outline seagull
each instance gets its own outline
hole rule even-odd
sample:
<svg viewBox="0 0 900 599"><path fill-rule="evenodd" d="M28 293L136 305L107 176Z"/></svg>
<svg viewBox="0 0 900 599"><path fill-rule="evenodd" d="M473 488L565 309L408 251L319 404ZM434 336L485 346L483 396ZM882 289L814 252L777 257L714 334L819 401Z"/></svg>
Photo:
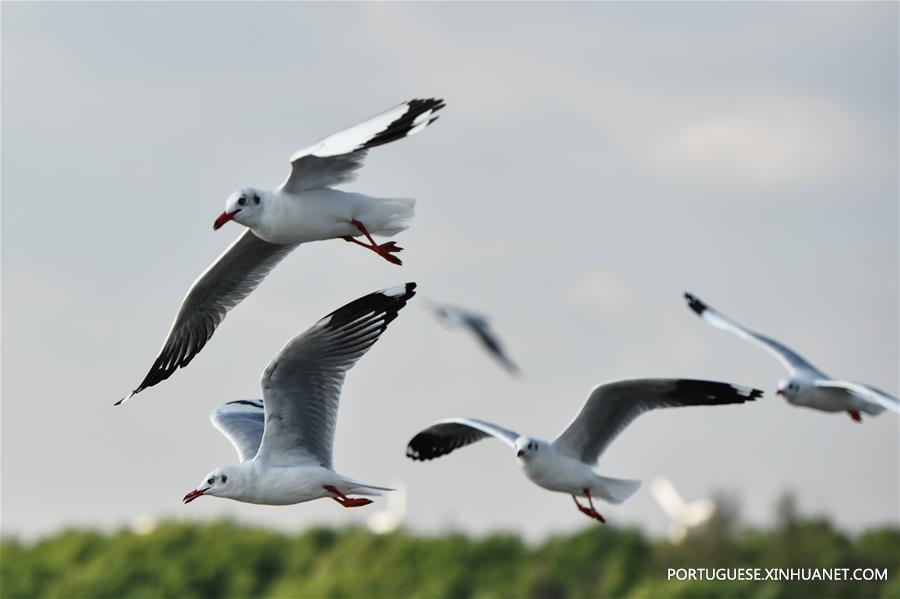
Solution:
<svg viewBox="0 0 900 599"><path fill-rule="evenodd" d="M355 126L325 138L290 157L291 172L279 188L273 191L246 188L233 192L227 200L225 210L213 223L216 230L231 220L243 225L248 229L198 277L186 295L157 357L142 382L116 405L170 377L176 369L184 367L201 351L227 313L251 293L277 264L301 243L337 238L365 247L398 266L402 263L394 254L402 250L393 241L377 245L371 235L390 236L406 229L413 215L415 201L409 199L379 198L336 190L333 186L353 181L369 149L412 135L422 130L438 118L435 113L445 106L443 100L433 98L411 100ZM368 243L357 240L362 235Z"/></svg>
<svg viewBox="0 0 900 599"><path fill-rule="evenodd" d="M640 481L602 477L595 469L598 458L619 433L639 415L649 410L669 407L738 404L754 400L762 395L762 391L725 383L685 379L634 379L605 383L594 388L581 411L564 431L552 442L522 435L492 423L472 418L452 418L439 421L415 435L407 445L406 456L414 460L431 460L488 437L494 437L514 448L527 478L542 488L571 495L579 511L600 522L606 522L593 505L594 496L616 505L622 503L640 488ZM587 506L581 504L577 498L582 495L587 499Z"/></svg>
<svg viewBox="0 0 900 599"><path fill-rule="evenodd" d="M864 384L833 379L815 367L798 354L774 339L755 332L737 323L690 293L683 294L690 309L711 325L733 333L762 347L777 358L789 372L788 378L778 382L776 393L793 405L805 407L827 412L837 412L846 411L854 421L862 423L862 412L872 416L878 415L886 409L900 413L900 401L882 390Z"/></svg>
<svg viewBox="0 0 900 599"><path fill-rule="evenodd" d="M342 385L347 371L368 351L415 293L415 282L369 294L336 310L293 339L273 358L262 375L263 400L237 400L216 408L210 416L213 425L227 437L237 450L240 463L215 469L194 489L183 497L184 504L205 495L216 496L254 504L289 505L328 497L347 508L368 505L372 500L350 494L374 496L393 489L360 482L336 473L332 465L333 440Z"/></svg>
<svg viewBox="0 0 900 599"><path fill-rule="evenodd" d="M390 483L396 490L387 497L385 509L371 514L367 521L368 528L372 532L379 535L388 534L399 528L405 518L407 510L407 490L406 485L401 482Z"/></svg>
<svg viewBox="0 0 900 599"><path fill-rule="evenodd" d="M651 483L651 491L657 503L671 521L669 529L669 538L674 543L680 543L686 536L690 529L702 525L711 518L715 510L715 503L708 499L697 500L689 503L685 502L669 479L660 477L654 479Z"/></svg>
<svg viewBox="0 0 900 599"><path fill-rule="evenodd" d="M496 333L492 330L488 318L485 316L460 307L443 304L437 304L431 303L431 310L439 320L451 326L464 327L473 333L487 351L498 360L505 369L512 374L516 374L520 371L507 355Z"/></svg>

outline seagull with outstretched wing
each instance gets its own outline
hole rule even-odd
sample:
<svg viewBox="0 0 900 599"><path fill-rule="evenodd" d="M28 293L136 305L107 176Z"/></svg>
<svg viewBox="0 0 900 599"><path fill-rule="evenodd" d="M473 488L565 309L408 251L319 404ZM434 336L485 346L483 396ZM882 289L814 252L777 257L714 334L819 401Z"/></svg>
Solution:
<svg viewBox="0 0 900 599"><path fill-rule="evenodd" d="M614 504L621 504L639 488L640 481L618 479L601 476L594 466L609 444L639 415L649 410L672 407L740 404L761 397L762 391L725 383L685 379L633 379L601 384L593 390L581 411L570 424L554 441L550 442L524 435L491 423L471 418L452 418L440 421L419 432L408 443L406 455L413 460L429 460L448 454L456 449L490 437L496 438L513 448L527 478L542 488L571 495L579 511L601 522L606 522L593 505L593 498L599 498ZM587 506L578 502L579 495L585 497Z"/></svg>
<svg viewBox="0 0 900 599"><path fill-rule="evenodd" d="M663 477L659 477L650 482L651 492L657 503L670 520L669 537L674 544L683 541L690 529L700 526L708 521L715 512L715 503L709 499L703 499L687 502L683 499L669 479Z"/></svg>
<svg viewBox="0 0 900 599"><path fill-rule="evenodd" d="M465 328L477 339L484 349L488 352L511 374L517 374L520 370L508 355L497 333L492 329L489 320L486 316L461 307L444 304L431 303L429 307L436 317L449 326Z"/></svg>
<svg viewBox="0 0 900 599"><path fill-rule="evenodd" d="M862 422L861 412L875 417L887 409L900 413L900 400L877 388L859 383L833 379L792 350L774 339L748 329L689 293L684 293L689 308L714 327L728 331L761 347L777 358L789 372L788 378L778 383L776 393L793 405L805 407L827 412L847 412L854 421Z"/></svg>
<svg viewBox="0 0 900 599"><path fill-rule="evenodd" d="M368 248L395 265L402 263L395 254L402 250L393 241L377 244L371 235L392 236L406 229L414 213L414 199L380 198L337 190L335 186L354 180L369 149L410 136L422 130L438 118L436 113L445 106L443 100L432 98L410 100L357 125L323 139L291 157L291 173L277 190L246 188L233 192L227 200L225 210L214 222L213 228L218 229L231 220L248 229L197 278L186 295L157 357L141 383L117 405L145 389L169 378L177 369L187 366L210 339L229 311L249 295L278 263L300 244L317 240L340 239Z"/></svg>
<svg viewBox="0 0 900 599"><path fill-rule="evenodd" d="M211 422L234 444L240 463L218 468L209 473L197 487L183 496L185 504L206 495L265 505L288 505L324 498L332 498L344 507L357 507L371 503L370 499L348 495L378 495L391 489L360 482L337 473L332 464L334 435L342 386L347 372L377 341L415 292L415 283L409 284L369 294L336 310L293 339L272 360L262 375L263 400L239 400L228 403L212 411Z"/></svg>

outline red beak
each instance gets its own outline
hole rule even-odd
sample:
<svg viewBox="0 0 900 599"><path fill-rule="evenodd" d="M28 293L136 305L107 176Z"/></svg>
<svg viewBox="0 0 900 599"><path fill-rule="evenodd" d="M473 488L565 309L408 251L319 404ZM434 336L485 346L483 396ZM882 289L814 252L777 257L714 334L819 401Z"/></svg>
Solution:
<svg viewBox="0 0 900 599"><path fill-rule="evenodd" d="M232 212L224 212L218 216L214 222L213 227L214 230L218 230L220 228L226 223L234 219L235 215L241 211L241 209L237 209Z"/></svg>
<svg viewBox="0 0 900 599"><path fill-rule="evenodd" d="M780 395L783 396L784 394L782 390L781 389L777 389L775 393L776 395Z"/></svg>
<svg viewBox="0 0 900 599"><path fill-rule="evenodd" d="M204 495L205 490L200 489L196 489L189 492L184 496L183 501L185 504L189 503L199 497Z"/></svg>

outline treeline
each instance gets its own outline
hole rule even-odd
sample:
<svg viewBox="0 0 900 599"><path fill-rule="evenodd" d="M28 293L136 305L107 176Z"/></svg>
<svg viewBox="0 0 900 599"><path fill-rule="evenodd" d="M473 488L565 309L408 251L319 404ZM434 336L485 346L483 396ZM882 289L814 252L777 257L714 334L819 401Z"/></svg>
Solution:
<svg viewBox="0 0 900 599"><path fill-rule="evenodd" d="M144 536L125 530L110 534L70 530L29 545L10 538L0 544L0 596L4 598L249 598L253 597L408 598L574 598L629 597L653 599L675 597L834 598L900 598L900 528L881 528L852 537L834 529L825 519L798 517L790 505L782 505L773 530L737 529L733 512L722 508L711 522L677 545L647 537L637 529L592 524L575 534L550 538L534 547L509 534L495 534L478 539L462 535L420 536L400 531L382 537L357 528L332 529L316 528L293 536L225 521L209 524L163 523ZM665 580L669 567L738 568L888 568L888 582L826 582L820 581L768 582L678 582Z"/></svg>

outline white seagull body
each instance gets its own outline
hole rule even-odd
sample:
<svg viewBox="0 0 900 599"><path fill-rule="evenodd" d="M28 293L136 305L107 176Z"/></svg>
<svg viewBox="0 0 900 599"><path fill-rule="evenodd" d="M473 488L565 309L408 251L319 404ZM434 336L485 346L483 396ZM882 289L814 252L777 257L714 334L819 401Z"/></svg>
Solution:
<svg viewBox="0 0 900 599"><path fill-rule="evenodd" d="M598 497L614 504L622 503L640 487L640 481L603 477L596 471L595 466L601 454L620 432L639 415L649 410L668 407L739 404L761 397L762 391L724 383L683 379L636 379L601 384L594 389L581 411L567 428L552 442L525 436L491 423L469 418L453 418L439 421L417 434L408 444L407 456L414 460L428 460L450 453L456 449L488 437L499 439L515 449L527 479L548 490L570 494L581 512L602 522L606 522L593 506L592 497ZM576 498L581 495L586 496L588 507L582 506Z"/></svg>
<svg viewBox="0 0 900 599"><path fill-rule="evenodd" d="M370 294L335 311L289 342L270 363L262 376L263 400L241 400L228 403L211 412L211 422L232 442L238 453L240 464L218 468L207 475L199 486L183 498L188 503L203 495L212 495L250 503L287 506L328 496L347 508L367 505L372 500L347 497L351 494L376 495L391 489L363 483L334 472L332 461L333 442L341 389L346 373L377 340L415 292L415 283L408 283L404 286Z"/></svg>
<svg viewBox="0 0 900 599"><path fill-rule="evenodd" d="M332 187L353 180L369 149L415 134L437 119L436 112L445 106L441 99L414 99L350 128L322 140L291 156L291 174L276 191L247 188L232 193L226 201L226 210L214 221L215 230L231 220L247 226L247 230L195 281L184 299L156 360L139 386L117 404L168 378L179 368L186 366L203 348L227 313L251 293L275 266L299 244L313 241L341 238L371 250L393 263L402 264L394 254L402 250L393 241L377 245L371 235L391 236L407 228L414 211L414 200L376 197L336 190ZM368 243L357 240L363 235Z"/></svg>
<svg viewBox="0 0 900 599"><path fill-rule="evenodd" d="M492 328L487 317L464 308L443 304L435 304L430 307L437 318L448 325L456 327L464 327L474 335L485 349L511 374L519 373L519 369L509 357L497 334Z"/></svg>
<svg viewBox="0 0 900 599"><path fill-rule="evenodd" d="M680 543L686 536L689 530L703 524L709 520L715 511L715 503L707 498L690 502L686 502L667 478L655 478L651 483L651 492L657 503L670 520L670 524L668 533L670 540L674 543Z"/></svg>
<svg viewBox="0 0 900 599"><path fill-rule="evenodd" d="M877 388L859 383L833 379L792 350L774 339L748 329L710 306L692 294L685 293L688 306L705 321L714 326L757 344L776 357L789 372L789 378L779 382L776 393L793 405L829 412L847 412L854 421L861 422L861 411L874 417L886 409L900 413L900 400Z"/></svg>

